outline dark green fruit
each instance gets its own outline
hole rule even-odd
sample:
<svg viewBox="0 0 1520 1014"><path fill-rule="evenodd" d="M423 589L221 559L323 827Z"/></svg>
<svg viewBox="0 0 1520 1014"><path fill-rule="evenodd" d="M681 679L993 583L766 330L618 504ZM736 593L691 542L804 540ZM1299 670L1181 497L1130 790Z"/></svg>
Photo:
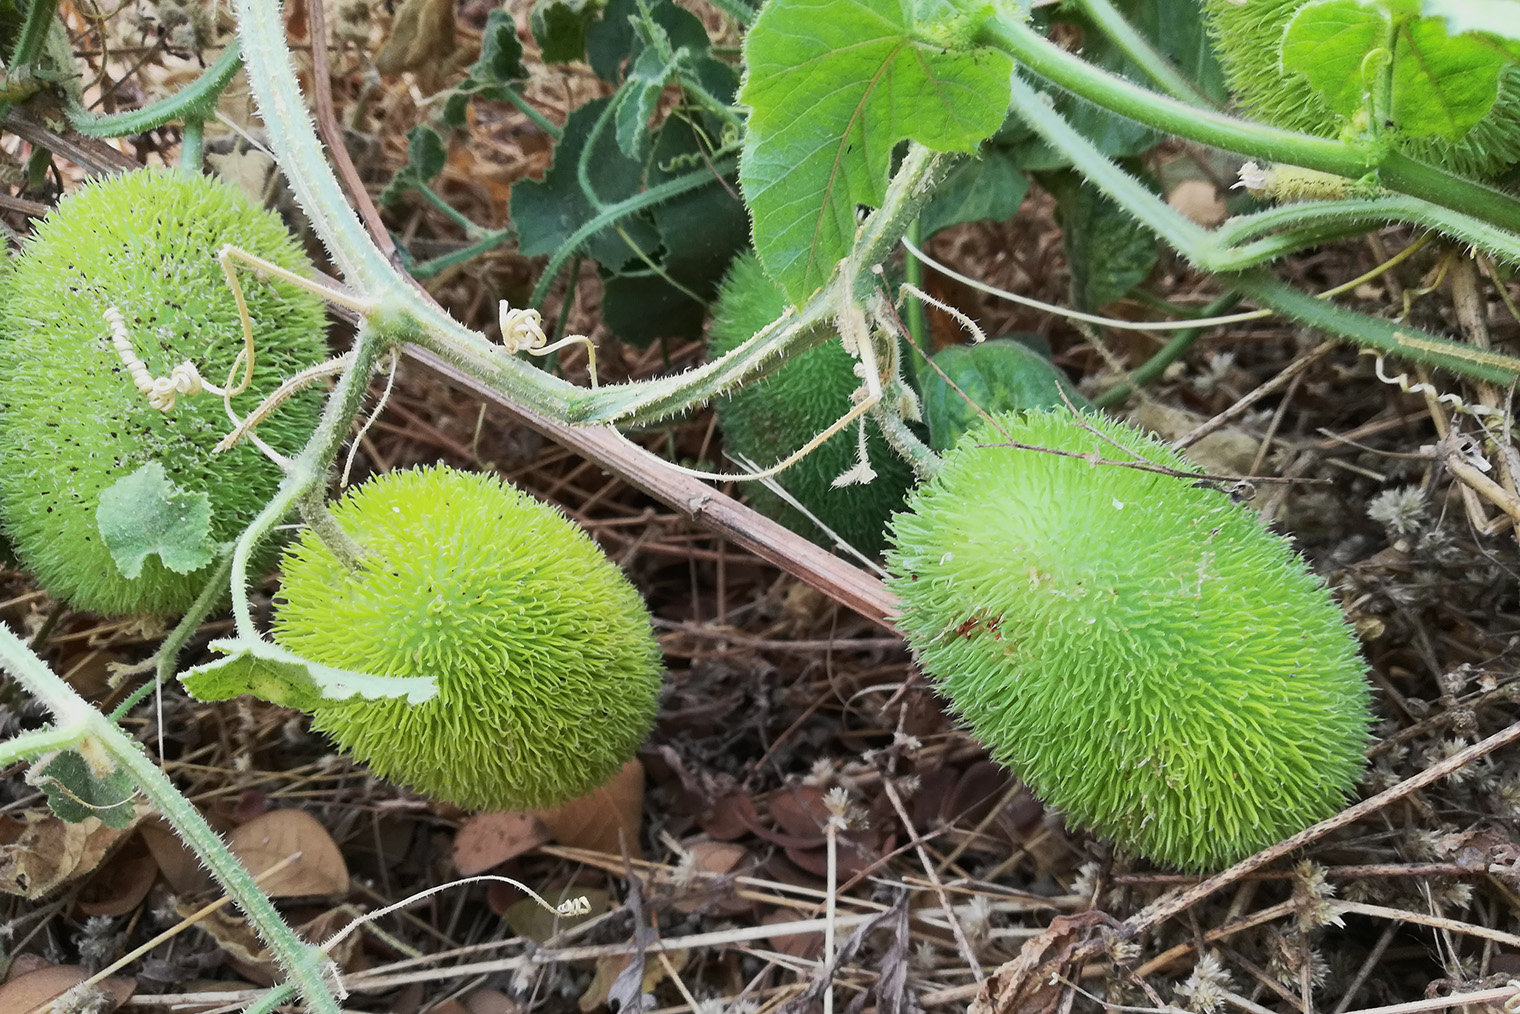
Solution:
<svg viewBox="0 0 1520 1014"><path fill-rule="evenodd" d="M714 405L728 450L764 469L793 453L844 415L851 408L850 396L862 383L853 371L857 361L834 339L790 359L763 379L750 383ZM782 487L848 543L866 554L878 554L885 544L885 527L893 511L900 509L913 480L911 469L887 444L875 425L867 422L867 450L876 478L867 484L833 488L832 481L857 463L858 426L847 427L776 478ZM751 251L735 259L724 282L715 309L709 352L715 359L737 347L780 315L788 303L783 292L765 273L757 257ZM762 484L753 483L749 495L752 506L821 545L833 545L813 523Z"/></svg>
<svg viewBox="0 0 1520 1014"><path fill-rule="evenodd" d="M113 345L103 314L109 306L120 309L139 356L156 377L188 358L212 384L223 384L243 340L233 297L215 257L222 245L232 244L298 273L313 270L277 217L255 206L238 190L212 178L177 170L144 170L94 181L68 197L38 225L5 285L7 296L0 308L0 515L20 560L49 591L78 608L104 614L171 613L187 609L207 580L209 563L184 573L169 569L158 556L147 556L136 578L125 577L102 539L98 510L103 492L154 462L172 485L191 498L210 496L210 544L233 540L273 494L282 471L248 443L215 457L209 451L230 428L218 395L183 396L170 414L159 411L138 391ZM240 415L247 413L288 376L326 358L324 309L319 299L288 284L255 281L245 272L243 279L255 327L257 362L252 387L232 401ZM304 444L317 419L322 397L315 389L290 400L257 431L275 450L292 454Z"/></svg>
<svg viewBox="0 0 1520 1014"><path fill-rule="evenodd" d="M1282 42L1290 21L1310 0L1202 0L1217 53L1231 89L1241 106L1254 116L1273 125L1325 137L1337 136L1345 124L1302 75L1286 72L1281 61ZM1439 137L1404 138L1398 147L1407 155L1469 176L1490 177L1520 161L1520 67L1512 66L1500 74L1498 96L1490 113L1456 142Z"/></svg>
<svg viewBox="0 0 1520 1014"><path fill-rule="evenodd" d="M557 511L493 477L437 467L388 473L353 489L333 509L336 520L365 552L360 569L351 571L309 530L286 551L274 622L277 643L312 661L381 676L433 676L439 681L439 696L419 706L398 699L325 702L313 711L313 725L378 775L471 809L525 809L554 805L603 784L630 758L651 729L660 685L661 658L643 601L627 579L586 534Z"/></svg>
<svg viewBox="0 0 1520 1014"><path fill-rule="evenodd" d="M900 624L921 664L987 749L1069 819L1114 840L1121 848L1182 869L1225 866L1337 812L1362 772L1369 725L1369 689L1355 639L1325 588L1284 541L1224 493L1176 476L998 445L1013 442L1113 461L1145 461L1191 475L1198 470L1153 437L1105 418L1062 412L1003 415L974 429L945 457L942 472L914 492L908 513L896 515L888 563L901 611Z"/></svg>

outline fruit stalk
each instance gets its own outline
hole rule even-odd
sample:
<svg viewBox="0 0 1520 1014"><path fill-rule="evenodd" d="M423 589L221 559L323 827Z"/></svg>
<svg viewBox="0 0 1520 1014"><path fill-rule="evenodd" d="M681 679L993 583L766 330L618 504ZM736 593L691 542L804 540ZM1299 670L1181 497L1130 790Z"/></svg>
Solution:
<svg viewBox="0 0 1520 1014"><path fill-rule="evenodd" d="M231 581L234 618L239 636L253 640L261 639L253 620L247 594L251 557L259 542L283 520L302 497L324 487L331 466L343 444L352 421L359 413L368 385L382 358L395 345L378 331L362 324L356 335L350 365L340 376L309 442L291 462L278 492L239 537L233 552Z"/></svg>

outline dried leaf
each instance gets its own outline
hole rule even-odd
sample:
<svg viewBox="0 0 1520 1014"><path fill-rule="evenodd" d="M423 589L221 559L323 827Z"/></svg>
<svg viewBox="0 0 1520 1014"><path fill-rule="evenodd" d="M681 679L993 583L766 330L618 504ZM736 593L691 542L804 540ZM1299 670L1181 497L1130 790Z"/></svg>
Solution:
<svg viewBox="0 0 1520 1014"><path fill-rule="evenodd" d="M136 909L147 895L157 878L159 867L147 845L140 836L134 837L106 861L80 892L77 904L78 911L85 916L120 916Z"/></svg>
<svg viewBox="0 0 1520 1014"><path fill-rule="evenodd" d="M461 826L454 839L453 858L456 869L464 876L473 876L553 840L553 835L543 822L532 814L517 812L491 812L474 815Z"/></svg>
<svg viewBox="0 0 1520 1014"><path fill-rule="evenodd" d="M300 857L280 871L261 881L260 886L270 897L287 897L346 894L349 888L348 871L340 851L330 835L314 817L303 811L292 809L269 811L238 827L228 841L231 849L255 877L299 851Z"/></svg>
<svg viewBox="0 0 1520 1014"><path fill-rule="evenodd" d="M184 844L160 816L142 824L139 830L140 837L147 847L170 888L178 895L188 897L203 895L214 889L215 881L190 848ZM213 827L222 832L228 829L218 826L219 821L212 820Z"/></svg>
<svg viewBox="0 0 1520 1014"><path fill-rule="evenodd" d="M446 65L455 48L455 6L452 0L405 0L396 17L390 37L375 58L375 66L383 75L432 68L435 78L438 70Z"/></svg>
<svg viewBox="0 0 1520 1014"><path fill-rule="evenodd" d="M32 900L40 898L66 882L85 876L95 870L115 846L124 839L128 830L107 827L99 818L91 817L76 823L68 823L47 811L29 811L24 822L7 818L4 826L0 826L0 839L9 838L9 843L0 846L0 890ZM133 824L143 819L149 808L139 803L134 809Z"/></svg>
<svg viewBox="0 0 1520 1014"><path fill-rule="evenodd" d="M478 989L463 997L462 1002L470 1014L518 1014L522 1009L518 1003L500 991L491 989Z"/></svg>
<svg viewBox="0 0 1520 1014"><path fill-rule="evenodd" d="M734 896L731 878L698 877L688 886L678 891L672 906L683 913L691 913L712 906L718 913L735 914L748 908L750 903ZM700 840L687 846L694 868L702 873L715 874L728 874L741 866L753 866L755 858L747 848L735 843Z"/></svg>
<svg viewBox="0 0 1520 1014"><path fill-rule="evenodd" d="M594 977L579 1000L579 1009L588 1014L607 1003L612 985L633 960L633 955L605 955L596 960ZM649 993L670 976L662 962L655 958L646 962L640 989L642 993ZM680 972L689 961L689 951L683 949L664 952L676 972ZM620 1011L634 1009L626 1007L616 1008Z"/></svg>
<svg viewBox="0 0 1520 1014"><path fill-rule="evenodd" d="M12 1014L42 1014L48 1004L73 987L85 981L92 974L85 967L53 965L41 968L16 977L0 986L0 1010ZM109 1001L102 1011L113 1011L127 1001L135 991L137 985L134 979L112 976L96 984Z"/></svg>
<svg viewBox="0 0 1520 1014"><path fill-rule="evenodd" d="M1086 912L1071 916L1056 916L1045 931L1025 942L1017 956L999 967L981 986L968 1008L967 1014L1048 1014L1058 1007L1063 986L1058 980L1053 981L1050 973L1066 964L1068 956L1091 928L1098 925L1117 925L1110 916L1099 912Z"/></svg>
<svg viewBox="0 0 1520 1014"><path fill-rule="evenodd" d="M621 856L624 841L631 859L642 858L639 834L643 809L643 767L636 758L630 760L607 784L554 808L538 811L537 816L546 824L561 845Z"/></svg>

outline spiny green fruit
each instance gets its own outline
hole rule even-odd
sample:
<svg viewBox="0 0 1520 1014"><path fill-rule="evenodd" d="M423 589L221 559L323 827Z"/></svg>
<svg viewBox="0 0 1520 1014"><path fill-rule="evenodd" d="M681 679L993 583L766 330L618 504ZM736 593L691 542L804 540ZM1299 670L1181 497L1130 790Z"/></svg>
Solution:
<svg viewBox="0 0 1520 1014"><path fill-rule="evenodd" d="M476 809L523 809L554 805L603 784L629 759L651 729L660 684L661 658L641 596L587 535L555 510L493 477L436 467L386 473L352 490L333 508L335 519L365 552L358 570L350 570L309 530L286 551L273 628L278 643L312 661L382 676L434 676L439 696L416 707L398 699L331 701L313 711L313 725L377 774L443 800Z"/></svg>
<svg viewBox="0 0 1520 1014"><path fill-rule="evenodd" d="M857 362L837 340L830 340L787 361L768 376L746 385L714 405L729 452L744 456L763 469L799 449L850 410L850 396L862 383L853 371ZM847 427L776 478L782 487L848 543L866 554L879 553L885 544L885 528L892 511L900 509L913 478L909 464L891 450L875 425L867 422L867 451L877 478L864 485L833 487L832 481L857 463L858 428ZM788 304L782 289L768 277L753 251L736 257L722 285L716 307L709 352L715 358L728 353L779 316ZM823 546L833 544L807 518L761 484L754 483L749 498L755 508Z"/></svg>
<svg viewBox="0 0 1520 1014"><path fill-rule="evenodd" d="M1281 127L1327 137L1338 135L1344 124L1302 75L1286 71L1281 60L1282 42L1290 21L1311 0L1202 0L1216 50L1233 94L1246 110L1263 121ZM1407 155L1474 177L1494 176L1520 160L1520 66L1513 66L1500 73L1498 96L1490 113L1455 143L1440 137L1404 138L1398 147Z"/></svg>
<svg viewBox="0 0 1520 1014"><path fill-rule="evenodd" d="M893 523L890 586L900 598L900 625L921 664L991 753L1070 819L1158 862L1193 870L1224 866L1336 812L1360 775L1370 719L1365 667L1342 614L1290 546L1222 492L1177 476L1005 446L1017 443L1112 461L1142 461L1189 474L1198 470L1153 437L1105 418L1061 411L998 416L967 433Z"/></svg>
<svg viewBox="0 0 1520 1014"><path fill-rule="evenodd" d="M188 607L208 579L206 566L181 574L149 555L135 578L125 577L102 538L97 512L103 492L154 462L173 486L192 498L209 495L211 543L233 540L276 491L282 471L248 443L213 458L209 451L230 428L219 395L181 397L171 413L160 412L138 390L114 347L103 313L112 306L120 311L139 356L153 376L164 376L185 359L194 362L207 382L222 385L244 340L234 301L215 254L229 243L298 273L309 274L312 266L276 216L255 206L234 186L181 170L144 170L93 181L66 198L41 222L14 266L0 308L0 517L19 557L46 589L78 608L104 614L178 612ZM245 415L288 376L325 358L324 311L319 299L291 285L254 280L244 272L244 286L255 328L257 362L252 387L231 401L238 414ZM322 399L315 389L287 402L256 431L275 450L291 454L303 445L315 425Z"/></svg>

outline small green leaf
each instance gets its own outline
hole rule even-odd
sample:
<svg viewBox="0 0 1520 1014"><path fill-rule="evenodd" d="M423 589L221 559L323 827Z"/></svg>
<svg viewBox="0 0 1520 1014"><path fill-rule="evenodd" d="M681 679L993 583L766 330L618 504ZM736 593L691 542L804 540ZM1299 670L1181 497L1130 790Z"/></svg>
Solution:
<svg viewBox="0 0 1520 1014"><path fill-rule="evenodd" d="M1493 39L1475 35L1451 35L1440 20L1412 14L1413 0L1387 0L1373 5L1352 0L1314 0L1299 10L1287 27L1281 56L1285 68L1303 75L1333 111L1349 120L1364 109L1387 118L1408 137L1438 136L1456 142L1489 113L1497 97L1501 72L1516 58Z"/></svg>
<svg viewBox="0 0 1520 1014"><path fill-rule="evenodd" d="M1520 0L1423 0L1422 13L1428 17L1444 19L1448 32L1454 35L1466 32L1486 32L1514 41L1520 41Z"/></svg>
<svg viewBox="0 0 1520 1014"><path fill-rule="evenodd" d="M590 26L600 14L603 5L597 0L540 0L534 5L530 19L531 30L540 47L543 59L550 63L566 63L584 58L586 51L587 33Z"/></svg>
<svg viewBox="0 0 1520 1014"><path fill-rule="evenodd" d="M947 49L946 42L967 39L991 8L968 0L934 23L920 24L904 0L770 0L745 39L748 75L740 97L751 109L741 161L741 180L754 220L755 245L768 273L780 283L792 301L801 302L827 279L838 260L848 252L856 232L856 205L879 207L884 197L894 146L908 138L939 151L969 151L999 128L1006 115L1012 58L988 48Z"/></svg>
<svg viewBox="0 0 1520 1014"><path fill-rule="evenodd" d="M586 47L587 60L599 77L613 85L622 82L624 62L637 60L648 43L650 22L663 32L673 50L684 49L693 54L705 54L711 45L701 20L669 0L651 0L646 4L650 16L646 22L638 0L610 0L600 20L590 27Z"/></svg>
<svg viewBox="0 0 1520 1014"><path fill-rule="evenodd" d="M1078 309L1090 310L1105 306L1122 297L1147 276L1156 263L1158 246L1155 235L1119 206L1074 172L1042 174L1040 182L1058 200L1057 210L1071 275L1072 301Z"/></svg>
<svg viewBox="0 0 1520 1014"><path fill-rule="evenodd" d="M176 486L168 477L163 466L155 460L109 486L100 496L96 515L98 530L120 573L128 579L137 579L148 556L158 554L164 567L178 574L189 574L211 563L217 550L210 533L211 512L209 495L204 492L189 493Z"/></svg>
<svg viewBox="0 0 1520 1014"><path fill-rule="evenodd" d="M1012 155L1004 149L991 147L978 158L966 160L955 167L935 191L920 215L922 237L925 241L941 230L957 224L981 220L1004 221L1015 217L1030 184Z"/></svg>
<svg viewBox="0 0 1520 1014"><path fill-rule="evenodd" d="M481 37L481 53L469 70L469 78L479 85L504 84L525 79L530 75L523 62L523 47L517 34L515 19L508 10L498 9L489 13Z"/></svg>
<svg viewBox="0 0 1520 1014"><path fill-rule="evenodd" d="M179 678L189 693L199 701L219 701L246 694L283 706L309 711L321 700L343 700L357 695L373 700L404 697L412 705L421 704L437 695L436 681L430 677L379 677L311 662L283 648L261 640L231 638L211 642L211 648L229 657L186 670Z"/></svg>
<svg viewBox="0 0 1520 1014"><path fill-rule="evenodd" d="M127 772L113 767L104 773L92 769L90 762L76 750L65 750L42 760L31 769L27 776L27 782L43 791L51 810L61 819L70 823L78 823L90 817L96 817L109 827L119 829L127 827L133 819L136 788ZM92 741L87 740L80 747L88 749ZM92 752L104 754L96 744Z"/></svg>
<svg viewBox="0 0 1520 1014"><path fill-rule="evenodd" d="M1091 408L1090 402L1074 388L1064 374L1046 358L1014 338L998 338L974 345L947 347L932 358L933 368L920 370L924 418L930 429L932 449L941 452L951 449L963 434L979 423L987 412L1063 409L1067 401L1080 408ZM960 388L958 394L950 385Z"/></svg>
<svg viewBox="0 0 1520 1014"><path fill-rule="evenodd" d="M666 83L678 70L676 61L667 62L656 47L650 46L641 52L631 68L622 86L615 113L616 136L620 150L631 159L641 159L649 134L649 124Z"/></svg>

